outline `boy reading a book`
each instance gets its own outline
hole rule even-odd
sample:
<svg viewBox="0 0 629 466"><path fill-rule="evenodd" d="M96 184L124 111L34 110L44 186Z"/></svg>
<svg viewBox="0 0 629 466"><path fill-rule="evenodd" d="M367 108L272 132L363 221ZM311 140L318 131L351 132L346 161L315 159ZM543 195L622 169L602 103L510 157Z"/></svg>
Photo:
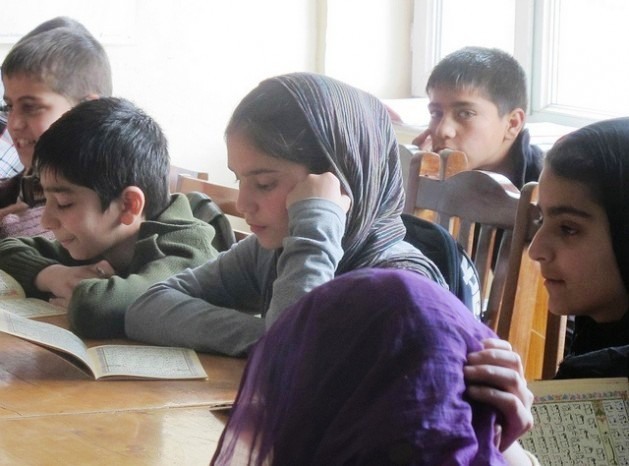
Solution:
<svg viewBox="0 0 629 466"><path fill-rule="evenodd" d="M151 285L187 268L207 262L216 253L211 243L215 232L211 226L193 217L187 198L183 194L168 195L169 158L166 139L157 123L127 100L114 98L103 98L80 103L55 122L39 139L35 147L34 168L40 180L46 200L42 221L43 226L53 232L56 240L35 237L8 238L0 241L0 268L16 278L29 296L48 298L55 304L67 307L71 329L82 337L93 338L119 337L124 335L124 316L128 306Z"/></svg>
<svg viewBox="0 0 629 466"><path fill-rule="evenodd" d="M540 148L529 144L529 133L524 127L527 104L526 77L523 69L512 56L500 50L480 47L465 47L446 56L433 69L426 85L426 91L430 101L428 107L431 117L428 129L413 139L413 144L423 149L438 152L444 149L463 151L467 156L470 169L490 170L505 175L516 187L521 188L526 182L538 180L542 165L542 152Z"/></svg>

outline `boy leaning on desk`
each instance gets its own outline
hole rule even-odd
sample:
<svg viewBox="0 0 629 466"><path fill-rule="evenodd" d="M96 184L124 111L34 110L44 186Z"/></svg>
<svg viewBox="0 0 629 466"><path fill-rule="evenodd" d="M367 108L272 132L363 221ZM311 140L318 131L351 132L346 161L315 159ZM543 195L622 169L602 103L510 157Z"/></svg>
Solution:
<svg viewBox="0 0 629 466"><path fill-rule="evenodd" d="M55 241L38 236L0 239L0 268L14 277L24 289L27 296L49 299L53 303L67 308L70 328L82 338L110 338L124 336L124 315L128 306L151 285L187 268L202 264L217 253L211 244L215 232L210 225L194 218L187 198L181 194L170 195L168 189L169 158L166 139L157 123L127 100L116 98L101 98L80 103L55 122L40 138L35 147L34 168L40 180L46 200L42 225L54 233Z"/></svg>

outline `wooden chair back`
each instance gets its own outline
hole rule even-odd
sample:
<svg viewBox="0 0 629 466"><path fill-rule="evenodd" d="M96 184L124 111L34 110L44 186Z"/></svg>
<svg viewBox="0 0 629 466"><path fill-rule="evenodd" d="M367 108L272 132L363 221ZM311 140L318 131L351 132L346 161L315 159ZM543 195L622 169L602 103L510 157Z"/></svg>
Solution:
<svg viewBox="0 0 629 466"><path fill-rule="evenodd" d="M184 174L188 176L193 178L197 178L205 180L209 179L208 173L204 172L196 171L189 169L177 166L171 165L169 175L169 188L170 192L178 192L178 183L179 175Z"/></svg>
<svg viewBox="0 0 629 466"><path fill-rule="evenodd" d="M500 337L509 341L522 358L527 379L531 380L552 378L556 374L557 367L563 356L566 322L566 317L554 315L548 311L548 295L543 283L538 264L529 257L528 248L537 229L537 220L539 213L537 208L538 182L530 182L523 187L516 217L511 247L509 266L504 286L503 303L496 318L495 330Z"/></svg>
<svg viewBox="0 0 629 466"><path fill-rule="evenodd" d="M520 193L506 177L493 173L467 170L467 158L463 152L445 150L438 153L424 152L411 145L407 146L409 173L406 185L407 196L404 211L441 224L463 245L478 269L485 306L484 320L500 337L509 341L522 358L527 379L551 378L556 372L557 366L563 356L566 319L548 313L548 296L537 264L528 257L528 247L536 230L537 206L537 182L526 185ZM459 176L464 171L475 174Z"/></svg>
<svg viewBox="0 0 629 466"><path fill-rule="evenodd" d="M213 183L209 181L191 177L185 174L180 174L177 185L176 192L186 193L193 192L200 192L209 196L221 209L229 219L235 234L237 240L242 239L252 233L251 232L242 215L236 207L238 196L238 189Z"/></svg>
<svg viewBox="0 0 629 466"><path fill-rule="evenodd" d="M409 183L413 184L417 176L426 176L439 179L445 179L457 173L468 169L468 160L466 155L461 151L445 149L438 153L427 151L422 151L418 147L411 144L399 144L399 150L403 176L404 186L408 187Z"/></svg>
<svg viewBox="0 0 629 466"><path fill-rule="evenodd" d="M423 176L417 176L414 191L407 192L406 212L414 214L419 208L421 212L430 211L434 214L434 221L446 228L465 249L473 261L479 274L486 319L490 323L498 312L501 302L516 214L520 195L519 190L505 177L496 173L474 170L467 170L441 180Z"/></svg>

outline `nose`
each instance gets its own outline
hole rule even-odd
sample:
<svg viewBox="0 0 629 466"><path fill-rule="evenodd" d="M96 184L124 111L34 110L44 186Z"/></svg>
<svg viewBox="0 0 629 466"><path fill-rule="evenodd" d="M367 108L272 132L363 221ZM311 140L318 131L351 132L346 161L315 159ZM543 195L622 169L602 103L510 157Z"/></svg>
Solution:
<svg viewBox="0 0 629 466"><path fill-rule="evenodd" d="M44 207L40 221L41 225L47 230L53 231L58 228L59 228L60 224L55 215L52 209L47 202Z"/></svg>
<svg viewBox="0 0 629 466"><path fill-rule="evenodd" d="M22 130L26 126L25 119L19 112L14 110L7 113L7 126L10 132Z"/></svg>
<svg viewBox="0 0 629 466"><path fill-rule="evenodd" d="M534 236L529 246L528 253L531 259L541 263L550 261L552 257L552 250L547 239L547 234L542 225L537 231Z"/></svg>
<svg viewBox="0 0 629 466"><path fill-rule="evenodd" d="M455 125L451 118L445 115L437 122L433 132L434 136L442 140L447 139L452 139L456 134L456 130Z"/></svg>
<svg viewBox="0 0 629 466"><path fill-rule="evenodd" d="M255 200L250 190L241 184L238 193L238 197L236 203L236 209L244 215L253 213L256 209L256 205Z"/></svg>

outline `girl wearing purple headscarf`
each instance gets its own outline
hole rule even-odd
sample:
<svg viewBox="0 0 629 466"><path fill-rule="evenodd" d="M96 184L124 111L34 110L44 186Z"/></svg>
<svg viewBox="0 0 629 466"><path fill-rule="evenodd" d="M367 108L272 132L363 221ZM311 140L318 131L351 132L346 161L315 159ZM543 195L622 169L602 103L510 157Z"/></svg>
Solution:
<svg viewBox="0 0 629 466"><path fill-rule="evenodd" d="M481 340L494 336L489 329L475 320L472 315L455 297L433 282L411 272L387 269L363 269L348 273L317 288L286 310L258 343L250 357L235 405L212 462L216 465L375 465L502 465L508 463L499 450L495 436L497 412L488 405L470 400L465 394L463 370L468 353L482 349Z"/></svg>

